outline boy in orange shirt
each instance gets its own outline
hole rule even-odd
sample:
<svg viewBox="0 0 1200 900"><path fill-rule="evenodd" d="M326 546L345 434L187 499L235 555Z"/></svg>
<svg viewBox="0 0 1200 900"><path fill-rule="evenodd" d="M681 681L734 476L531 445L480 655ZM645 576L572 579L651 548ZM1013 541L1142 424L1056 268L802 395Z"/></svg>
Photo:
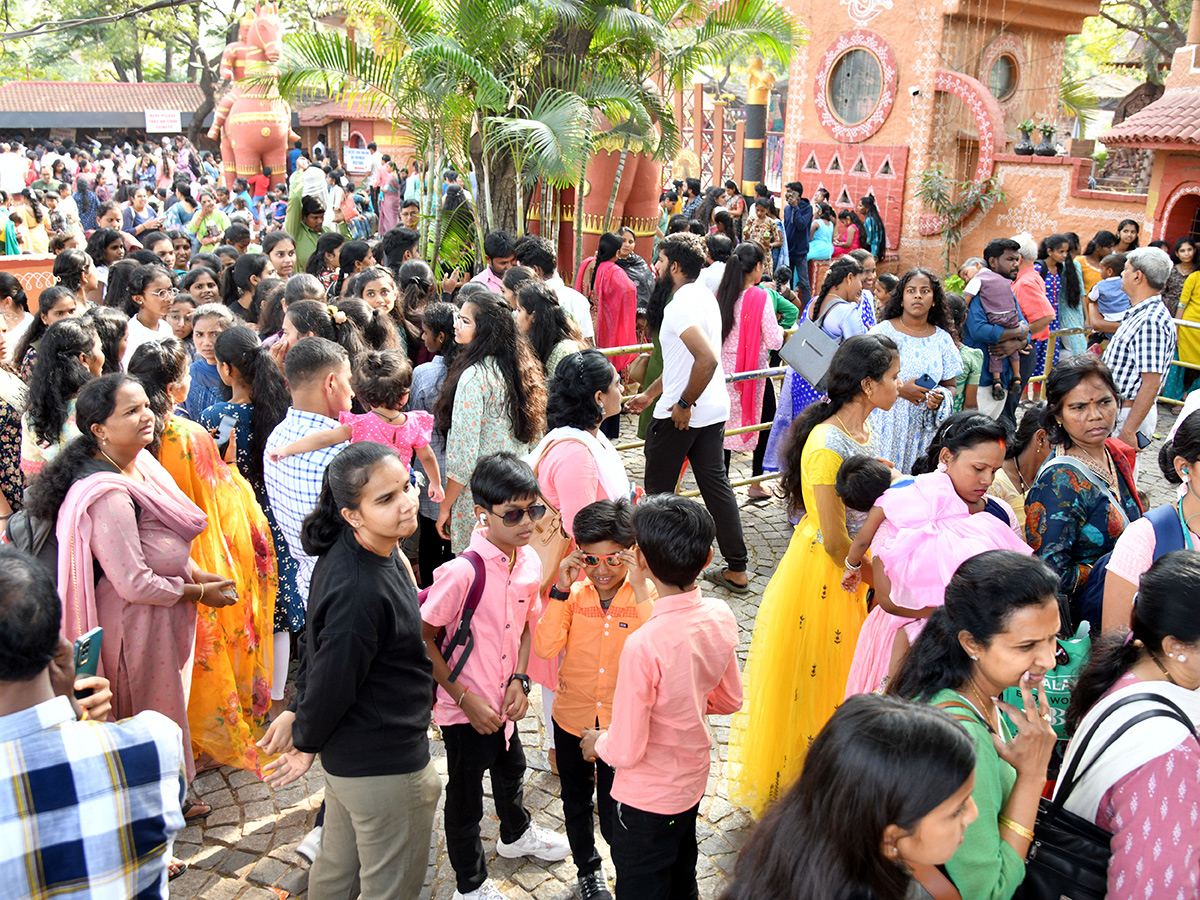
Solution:
<svg viewBox="0 0 1200 900"><path fill-rule="evenodd" d="M620 654L627 638L650 618L656 594L634 554L633 505L626 499L596 501L577 512L573 525L578 549L564 558L547 607L534 636L533 649L541 658L552 659L565 649L552 719L555 737L566 832L577 867L577 887L581 900L612 900L594 841L593 811L598 804L602 836L611 843L614 806L611 795L614 770L601 760L585 761L581 751L581 737L585 729L610 725Z"/></svg>

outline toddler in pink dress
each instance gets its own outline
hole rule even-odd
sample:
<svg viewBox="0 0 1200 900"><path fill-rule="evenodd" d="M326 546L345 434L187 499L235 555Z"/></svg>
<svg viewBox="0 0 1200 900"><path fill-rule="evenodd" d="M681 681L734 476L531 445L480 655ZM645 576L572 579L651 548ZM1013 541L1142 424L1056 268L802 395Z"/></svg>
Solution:
<svg viewBox="0 0 1200 900"><path fill-rule="evenodd" d="M315 432L281 447L270 455L273 462L286 457L329 447L348 441L352 443L367 441L383 444L396 450L406 470L410 470L414 452L429 477L428 497L439 504L444 497L439 466L430 444L435 417L423 410L404 412L412 382L412 366L403 354L396 350L371 351L364 356L352 378L355 395L370 410L362 414L340 412L337 427Z"/></svg>
<svg viewBox="0 0 1200 900"><path fill-rule="evenodd" d="M870 546L875 582L874 605L860 631L845 696L881 691L933 611L944 603L945 586L963 561L986 551L1004 549L1032 553L1018 534L1015 515L1004 501L988 496L983 510L975 515L957 492L949 475L936 470L887 488L878 496L847 555L842 588L853 591L861 581L860 564ZM865 468L871 463L888 472L884 463L853 458L857 467ZM838 484L839 495L843 494L843 474L839 471Z"/></svg>

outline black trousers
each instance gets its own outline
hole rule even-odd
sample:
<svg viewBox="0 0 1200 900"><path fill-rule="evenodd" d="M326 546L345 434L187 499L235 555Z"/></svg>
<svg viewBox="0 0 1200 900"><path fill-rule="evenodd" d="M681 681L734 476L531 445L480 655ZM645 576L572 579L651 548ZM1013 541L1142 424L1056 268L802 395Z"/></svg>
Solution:
<svg viewBox="0 0 1200 900"><path fill-rule="evenodd" d="M553 725L566 832L579 876L597 872L601 869L601 858L595 846L593 814L598 805L601 832L607 842L613 843L612 827L615 805L610 794L615 771L602 761L590 762L584 760L581 749L581 739L566 731L555 721ZM597 802L593 803L594 792Z"/></svg>
<svg viewBox="0 0 1200 900"><path fill-rule="evenodd" d="M480 833L480 824L483 814L483 778L485 771L490 773L494 803L500 822L500 837L506 844L518 840L529 827L531 818L523 803L523 785L526 763L522 745L515 730L507 749L503 727L494 734L480 734L469 724L441 726L447 758L448 772L444 812L447 851L456 875L457 891L465 894L478 888L487 878L487 868Z"/></svg>
<svg viewBox="0 0 1200 900"><path fill-rule="evenodd" d="M651 419L645 445L645 490L647 494L668 493L674 492L685 459L689 462L705 505L715 521L719 546L730 572L746 572L748 556L735 495L729 481L724 462L723 440L725 423L721 422L699 428L677 429L671 419Z"/></svg>
<svg viewBox="0 0 1200 900"><path fill-rule="evenodd" d="M435 520L419 515L418 558L419 563L418 584L422 589L432 584L434 571L442 564L454 558L450 541L442 539L437 532Z"/></svg>
<svg viewBox="0 0 1200 900"><path fill-rule="evenodd" d="M698 899L696 822L699 804L677 815L663 815L640 810L620 802L616 807L612 845L612 854L617 873L616 900L694 900Z"/></svg>

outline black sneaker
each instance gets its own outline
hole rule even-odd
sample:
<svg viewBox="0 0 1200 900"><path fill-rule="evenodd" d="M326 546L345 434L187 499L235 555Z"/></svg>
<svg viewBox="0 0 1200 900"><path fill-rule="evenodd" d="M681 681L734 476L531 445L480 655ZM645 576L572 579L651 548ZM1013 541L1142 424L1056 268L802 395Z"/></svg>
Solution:
<svg viewBox="0 0 1200 900"><path fill-rule="evenodd" d="M577 880L577 890L581 900L613 900L613 896L608 887L602 872L598 871L579 876Z"/></svg>
<svg viewBox="0 0 1200 900"><path fill-rule="evenodd" d="M1006 393L1003 386L999 380L995 380L992 385L991 392L992 390L992 398L997 401L1005 399Z"/></svg>

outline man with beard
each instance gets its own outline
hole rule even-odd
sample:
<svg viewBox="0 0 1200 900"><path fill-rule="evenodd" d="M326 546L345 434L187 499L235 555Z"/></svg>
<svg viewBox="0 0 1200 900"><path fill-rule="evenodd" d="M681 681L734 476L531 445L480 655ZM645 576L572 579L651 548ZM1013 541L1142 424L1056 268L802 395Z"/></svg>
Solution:
<svg viewBox="0 0 1200 900"><path fill-rule="evenodd" d="M669 235L660 243L656 266L658 280L648 308L648 323L654 337L655 353L661 355L660 376L648 373L643 392L627 401L626 408L637 415L654 403L652 419L646 433L645 491L650 494L673 492L685 462L689 462L705 505L717 524L718 541L726 567L715 566L704 572L707 579L736 593L748 591L747 554L736 499L724 467L723 434L730 407L720 357L722 326L720 309L712 292L696 281L705 262L704 239L692 234Z"/></svg>
<svg viewBox="0 0 1200 900"><path fill-rule="evenodd" d="M965 287L963 293L968 305L967 317L961 337L964 344L981 350L988 356L1002 359L999 373L994 376L987 365L981 374L977 401L981 412L995 419L1004 419L1015 427L1015 406L1021 390L1020 373L1013 370L1009 357L1028 343L1029 329L1020 311L1012 285L1018 274L1021 260L1020 246L1015 240L999 238L989 242L983 253L988 268L979 271ZM990 311L1008 308L1017 312L1017 324L1011 327L993 323ZM1011 402L1006 402L1006 391L1010 392ZM999 386L998 391L992 388L993 383Z"/></svg>

